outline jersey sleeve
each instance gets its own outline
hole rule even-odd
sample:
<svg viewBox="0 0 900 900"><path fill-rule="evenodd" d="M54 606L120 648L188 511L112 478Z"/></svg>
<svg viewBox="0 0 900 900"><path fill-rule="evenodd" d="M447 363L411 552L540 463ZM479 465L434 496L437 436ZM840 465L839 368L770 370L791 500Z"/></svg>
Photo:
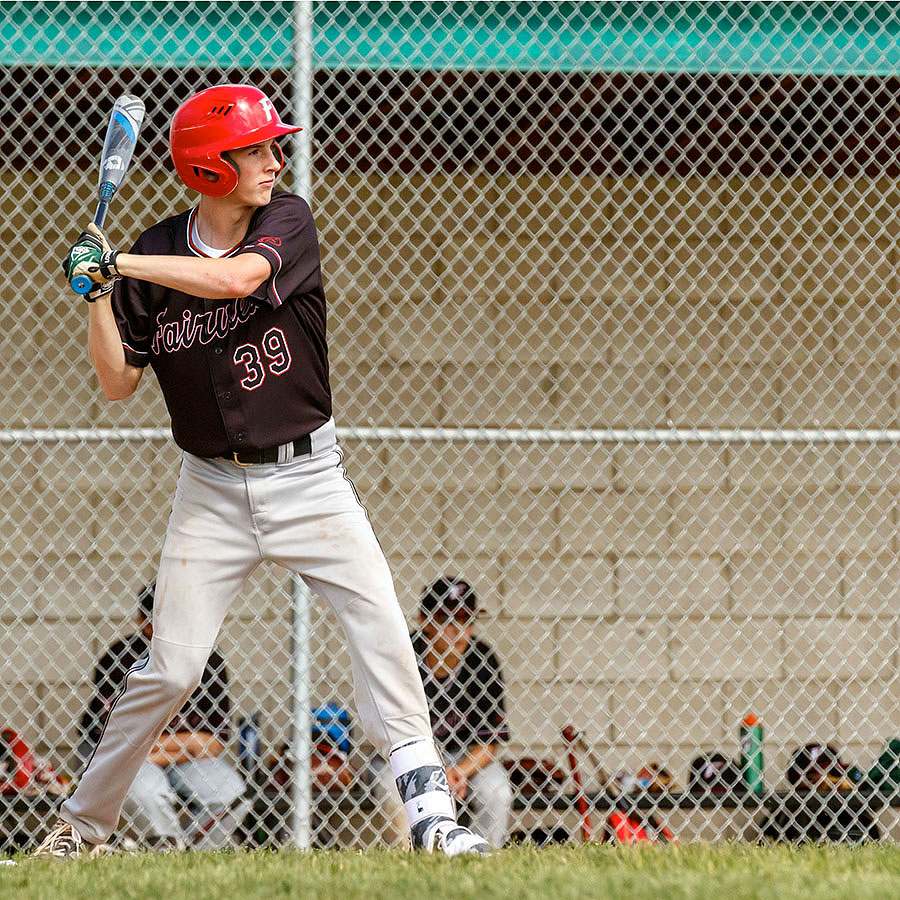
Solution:
<svg viewBox="0 0 900 900"><path fill-rule="evenodd" d="M296 195L283 192L275 195L270 203L261 209L252 222L250 230L236 255L251 252L263 256L270 264L271 274L250 297L276 309L291 295L321 289L321 272L318 241L311 210L306 201Z"/></svg>
<svg viewBox="0 0 900 900"><path fill-rule="evenodd" d="M79 726L82 738L97 742L102 732L104 719L109 710L113 699L119 692L134 659L134 653L129 652L130 648L128 642L119 640L109 648L96 664L93 676L93 692L88 706L83 715Z"/></svg>
<svg viewBox="0 0 900 900"><path fill-rule="evenodd" d="M480 685L475 707L477 721L472 722L475 741L479 743L495 744L507 742L510 738L505 709L504 684L501 670L496 656L485 643L478 642L478 648L482 656L482 661L476 681Z"/></svg>
<svg viewBox="0 0 900 900"><path fill-rule="evenodd" d="M210 731L218 735L224 742L230 738L230 702L228 692L228 677L226 665L220 654L214 650L211 654L208 664L209 673L208 690L208 707L204 710L206 722Z"/></svg>
<svg viewBox="0 0 900 900"><path fill-rule="evenodd" d="M230 738L230 702L228 694L228 677L225 663L218 651L212 650L199 685L175 718L169 723L166 729L170 734L182 731L195 732L207 732L217 735L223 742Z"/></svg>
<svg viewBox="0 0 900 900"><path fill-rule="evenodd" d="M82 738L89 738L95 741L99 736L103 715L108 706L108 701L115 689L112 679L112 670L115 660L109 651L98 662L94 670L93 681L94 689L87 708L82 716L79 727Z"/></svg>
<svg viewBox="0 0 900 900"><path fill-rule="evenodd" d="M152 285L147 282L127 277L120 277L115 283L111 298L111 306L123 345L126 362L133 366L143 368L150 363L150 346L152 334L151 309L151 295ZM143 253L140 237L129 252L134 253Z"/></svg>

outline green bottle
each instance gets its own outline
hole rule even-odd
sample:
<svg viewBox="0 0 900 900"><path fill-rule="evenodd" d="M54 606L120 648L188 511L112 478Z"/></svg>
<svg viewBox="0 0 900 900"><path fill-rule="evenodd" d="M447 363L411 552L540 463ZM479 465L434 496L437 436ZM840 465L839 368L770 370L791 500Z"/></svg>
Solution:
<svg viewBox="0 0 900 900"><path fill-rule="evenodd" d="M740 759L742 776L749 791L760 796L765 792L763 777L763 730L756 717L750 713L742 722L739 730L740 746Z"/></svg>

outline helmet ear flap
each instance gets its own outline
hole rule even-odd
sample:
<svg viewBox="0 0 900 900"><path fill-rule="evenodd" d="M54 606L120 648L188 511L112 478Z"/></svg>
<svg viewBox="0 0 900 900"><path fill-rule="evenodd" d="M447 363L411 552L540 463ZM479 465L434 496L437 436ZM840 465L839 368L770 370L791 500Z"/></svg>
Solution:
<svg viewBox="0 0 900 900"><path fill-rule="evenodd" d="M226 150L218 154L218 160L210 160L211 166L200 166L196 165L192 167L196 180L193 186L202 192L211 196L220 197L230 194L237 186L240 174L238 166L231 159ZM216 176L210 180L209 175Z"/></svg>
<svg viewBox="0 0 900 900"><path fill-rule="evenodd" d="M205 160L209 165L197 164L191 165L189 169L179 173L185 184L194 189L209 196L220 197L228 195L238 186L239 171L236 165L222 152L217 160Z"/></svg>
<svg viewBox="0 0 900 900"><path fill-rule="evenodd" d="M273 141L273 148L277 151L275 155L279 162L279 172L283 170L285 166L285 159L283 151L277 141Z"/></svg>
<svg viewBox="0 0 900 900"><path fill-rule="evenodd" d="M194 174L197 179L206 179L210 184L214 184L220 181L220 175L209 168L194 165L192 168ZM208 176L215 176L213 177L206 177Z"/></svg>
<svg viewBox="0 0 900 900"><path fill-rule="evenodd" d="M222 151L220 157L234 173L233 180L229 175L225 175L225 180L231 184L229 192L236 187L240 176L240 171L238 166L231 158L228 151Z"/></svg>

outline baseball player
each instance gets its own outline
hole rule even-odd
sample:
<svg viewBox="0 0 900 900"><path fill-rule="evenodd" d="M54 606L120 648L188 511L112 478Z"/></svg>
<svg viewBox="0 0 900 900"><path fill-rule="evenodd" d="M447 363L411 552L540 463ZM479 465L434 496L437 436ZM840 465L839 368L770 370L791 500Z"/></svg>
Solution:
<svg viewBox="0 0 900 900"><path fill-rule="evenodd" d="M147 229L128 253L112 250L102 232L90 224L63 261L66 277L90 277L88 351L105 397L115 401L133 395L148 364L155 370L171 417L173 437L184 452L159 568L150 652L129 671L123 692L113 704L96 750L73 794L62 805L58 822L35 855L64 859L105 840L115 828L128 787L163 728L196 688L226 613L248 576L266 558L286 566L329 602L348 637L357 707L366 736L389 760L408 815L413 847L450 854L488 852L486 841L457 823L450 791L432 736L424 691L386 560L344 468L336 441L327 361L326 310L315 225L307 201L273 187L285 161L276 139L301 129L283 123L267 95L249 85L220 85L194 94L177 109L170 128L170 150L178 176L200 195L198 204Z"/></svg>
<svg viewBox="0 0 900 900"><path fill-rule="evenodd" d="M512 789L505 768L496 756L501 745L510 739L506 720L503 678L497 657L489 645L474 635L478 601L475 591L466 580L453 576L439 578L426 587L420 601L418 627L411 637L431 714L432 732L447 764L448 783L456 796L467 803L473 827L495 847L502 847L507 840L513 800ZM405 816L388 767L376 764L378 775L376 790L391 821L391 834L405 838Z"/></svg>

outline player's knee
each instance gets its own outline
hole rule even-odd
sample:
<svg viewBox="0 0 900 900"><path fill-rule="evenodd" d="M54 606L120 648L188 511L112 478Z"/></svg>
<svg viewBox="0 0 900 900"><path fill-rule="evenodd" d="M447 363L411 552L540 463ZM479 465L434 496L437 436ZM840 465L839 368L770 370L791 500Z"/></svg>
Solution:
<svg viewBox="0 0 900 900"><path fill-rule="evenodd" d="M191 654L182 654L175 658L166 660L164 664L156 665L165 698L173 703L180 699L189 697L201 682L206 662L206 655L202 656Z"/></svg>
<svg viewBox="0 0 900 900"><path fill-rule="evenodd" d="M164 682L166 695L173 703L182 698L187 699L199 685L202 677L202 669L197 673L191 670L184 669L168 673Z"/></svg>

